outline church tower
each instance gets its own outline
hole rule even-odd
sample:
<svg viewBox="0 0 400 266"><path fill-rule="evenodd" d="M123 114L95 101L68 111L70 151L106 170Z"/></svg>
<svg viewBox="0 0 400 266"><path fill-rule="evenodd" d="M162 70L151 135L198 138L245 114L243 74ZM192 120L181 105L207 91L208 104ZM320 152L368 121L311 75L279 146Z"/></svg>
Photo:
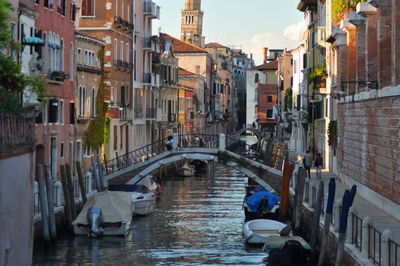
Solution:
<svg viewBox="0 0 400 266"><path fill-rule="evenodd" d="M203 14L204 14L201 10L201 0L185 0L185 7L182 12L181 35L181 40L189 42L200 47L204 47L204 39L202 35L203 21Z"/></svg>

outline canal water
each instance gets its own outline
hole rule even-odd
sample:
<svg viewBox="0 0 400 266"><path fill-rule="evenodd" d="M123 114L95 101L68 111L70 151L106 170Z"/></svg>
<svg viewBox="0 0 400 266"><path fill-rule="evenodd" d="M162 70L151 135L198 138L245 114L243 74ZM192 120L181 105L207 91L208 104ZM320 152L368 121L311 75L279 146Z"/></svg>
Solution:
<svg viewBox="0 0 400 266"><path fill-rule="evenodd" d="M242 204L245 193L245 183L246 177L236 170L221 164L210 164L207 171L200 176L181 178L182 177L171 178L163 185L164 193L157 204L155 212L146 217L134 218L131 233L125 238L106 237L92 240L85 237L66 237L58 241L57 245L51 249L35 248L34 253L34 265L96 264L103 265L243 265L265 265L264 261L266 254L261 252L260 248L256 249L246 247L242 233L242 227L244 219Z"/></svg>

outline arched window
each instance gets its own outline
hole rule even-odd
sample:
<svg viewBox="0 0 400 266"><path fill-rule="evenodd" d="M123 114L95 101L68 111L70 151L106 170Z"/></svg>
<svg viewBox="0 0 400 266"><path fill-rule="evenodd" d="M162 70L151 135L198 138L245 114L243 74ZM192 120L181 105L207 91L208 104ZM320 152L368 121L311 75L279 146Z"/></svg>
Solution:
<svg viewBox="0 0 400 266"><path fill-rule="evenodd" d="M49 58L48 49L49 45L48 40L48 36L46 32L44 32L44 41L43 56L43 67L42 72L47 74L48 66L48 56Z"/></svg>
<svg viewBox="0 0 400 266"><path fill-rule="evenodd" d="M64 41L65 40L61 39L60 43L59 62L60 65L59 70L63 71L65 70L64 65Z"/></svg>
<svg viewBox="0 0 400 266"><path fill-rule="evenodd" d="M255 83L256 83L260 81L259 75L257 72L255 75Z"/></svg>

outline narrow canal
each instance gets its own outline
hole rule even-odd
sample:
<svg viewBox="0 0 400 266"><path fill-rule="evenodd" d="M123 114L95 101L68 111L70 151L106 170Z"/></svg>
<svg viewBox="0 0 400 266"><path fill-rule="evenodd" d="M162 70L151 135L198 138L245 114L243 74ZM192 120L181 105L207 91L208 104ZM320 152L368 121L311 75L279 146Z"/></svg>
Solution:
<svg viewBox="0 0 400 266"><path fill-rule="evenodd" d="M58 241L57 245L51 249L35 248L34 253L34 265L77 264L138 265L199 265L203 264L214 265L265 265L265 254L258 249L250 249L245 246L242 234L242 226L244 219L242 204L245 192L244 188L246 177L237 171L220 164L210 164L207 171L202 175L186 178L171 178L163 185L164 193L158 203L155 212L146 217L134 218L131 233L125 238L116 238L108 237L93 240L83 237L68 237Z"/></svg>

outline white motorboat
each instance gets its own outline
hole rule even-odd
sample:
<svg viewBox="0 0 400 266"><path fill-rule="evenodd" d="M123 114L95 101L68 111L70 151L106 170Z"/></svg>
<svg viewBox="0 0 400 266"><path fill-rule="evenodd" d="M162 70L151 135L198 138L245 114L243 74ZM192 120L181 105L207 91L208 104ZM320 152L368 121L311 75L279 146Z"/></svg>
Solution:
<svg viewBox="0 0 400 266"><path fill-rule="evenodd" d="M157 197L161 195L162 194L162 190L160 185L155 181L155 177L152 175L147 175L136 183L136 185L138 185L145 186L150 192L154 192Z"/></svg>
<svg viewBox="0 0 400 266"><path fill-rule="evenodd" d="M120 191L129 192L131 196L132 205L132 209L133 215L145 215L149 214L154 211L156 201L156 197L155 193L145 186L141 185L108 185L108 189L112 191Z"/></svg>
<svg viewBox="0 0 400 266"><path fill-rule="evenodd" d="M177 174L180 176L187 177L194 176L194 175L196 171L193 167L190 167L188 163L185 163L182 167L177 170Z"/></svg>
<svg viewBox="0 0 400 266"><path fill-rule="evenodd" d="M243 226L243 233L247 243L252 244L264 244L266 240L269 236L280 236L281 231L288 226L287 225L278 221L265 219L257 219L245 223Z"/></svg>
<svg viewBox="0 0 400 266"><path fill-rule="evenodd" d="M131 198L131 194L126 192L104 191L105 192L96 193L86 202L77 218L72 223L73 229L75 235L82 235L94 237L107 236L126 236L129 232L133 214L132 212L133 204Z"/></svg>
<svg viewBox="0 0 400 266"><path fill-rule="evenodd" d="M131 192L131 197L133 205L133 214L136 215L141 215L141 216L149 214L153 212L155 207L156 199L155 193L153 192L144 193L142 192Z"/></svg>

